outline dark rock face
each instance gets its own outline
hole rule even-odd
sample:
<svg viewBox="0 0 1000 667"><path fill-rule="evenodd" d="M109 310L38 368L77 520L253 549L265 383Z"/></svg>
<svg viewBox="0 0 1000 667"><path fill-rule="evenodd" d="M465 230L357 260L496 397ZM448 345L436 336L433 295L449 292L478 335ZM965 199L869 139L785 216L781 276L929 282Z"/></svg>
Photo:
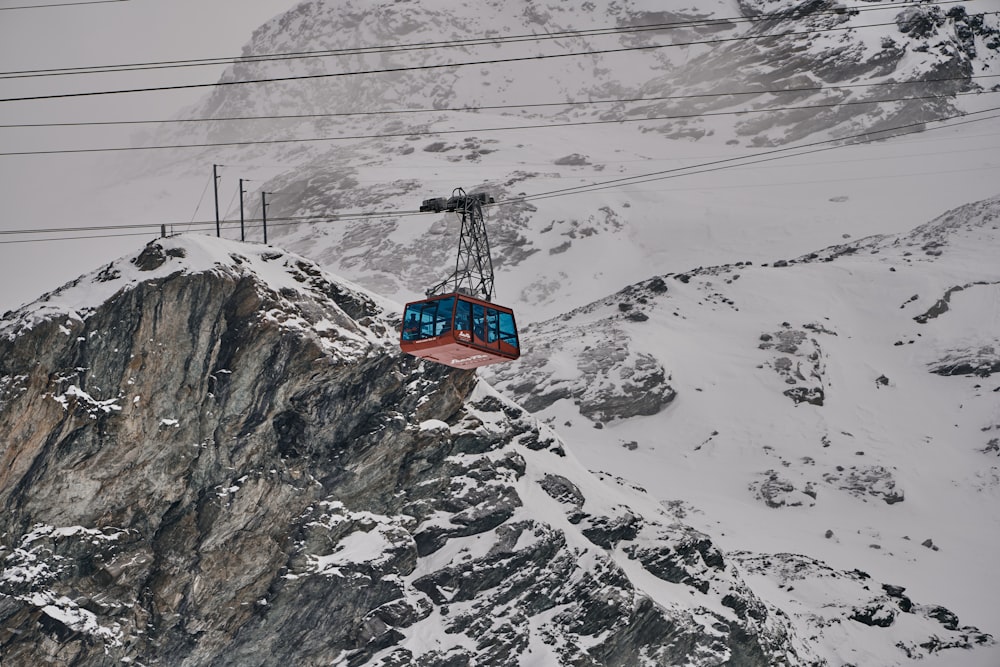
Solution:
<svg viewBox="0 0 1000 667"><path fill-rule="evenodd" d="M984 345L965 349L953 350L931 365L930 370L934 373L947 376L956 375L974 375L980 377L988 377L995 373L1000 373L1000 346Z"/></svg>
<svg viewBox="0 0 1000 667"><path fill-rule="evenodd" d="M858 570L836 571L816 560L797 554L778 553L764 556L740 552L729 555L750 575L765 577L788 592L789 599L795 604L805 603L818 612L810 614L807 623L812 632L822 635L829 630L839 635L841 623L850 622L866 626L874 631L919 621L927 627L911 638L897 642L896 646L907 658L917 660L947 648L973 648L994 643L992 636L969 626L961 626L959 619L953 612L941 606L916 604L904 594L905 588L890 584L874 585L867 573ZM821 590L835 585L840 594L853 589L855 602L848 602L841 597L827 597Z"/></svg>
<svg viewBox="0 0 1000 667"><path fill-rule="evenodd" d="M564 399L572 400L582 415L599 426L605 423L659 413L673 402L677 393L665 368L651 353L634 349L629 335L619 322L643 323L650 319L644 310L654 308L658 298L665 298L668 288L662 276L628 287L611 297L535 326L531 332L532 346L524 350L519 361L507 367L494 367L486 370L485 377L531 412L539 412Z"/></svg>
<svg viewBox="0 0 1000 667"><path fill-rule="evenodd" d="M335 283L306 261L269 250L205 240L165 239L150 245L134 258L76 282L0 322L0 502L0 649L5 667L53 664L271 665L276 664L519 665L529 648L546 651L549 664L587 665L690 664L799 665L786 622L766 613L727 619L710 607L715 596L731 595L734 608L764 609L705 536L600 496L611 491L566 457L556 436L468 373L421 363L399 354L384 312L373 300ZM634 585L626 570L635 567L690 589L697 611L661 606ZM711 633L702 626L706 616L716 619ZM102 289L87 306L76 303Z"/></svg>
<svg viewBox="0 0 1000 667"><path fill-rule="evenodd" d="M835 471L826 472L823 476L823 481L840 489L848 492L860 499L878 498L890 505L902 502L905 497L902 489L898 487L892 471L882 466L851 466L845 469L840 467Z"/></svg>
<svg viewBox="0 0 1000 667"><path fill-rule="evenodd" d="M762 474L760 480L751 483L750 488L755 497L771 508L810 506L815 504L817 493L814 482L805 482L802 489L797 488L795 483L774 470L768 470Z"/></svg>
<svg viewBox="0 0 1000 667"><path fill-rule="evenodd" d="M977 336L952 343L946 349L941 351L937 360L929 364L929 371L943 376L972 375L985 378L1000 371L1000 341L995 332L985 332ZM978 281L951 287L924 312L912 318L920 324L928 324L940 318L949 318L954 308L953 298L956 294L970 297L969 302L974 299L997 289L997 283L989 281ZM933 233L934 229L928 229L927 233ZM963 307L967 310L971 307L967 304ZM961 342L960 346L954 344Z"/></svg>
<svg viewBox="0 0 1000 667"><path fill-rule="evenodd" d="M684 67L646 82L642 92L651 97L680 87L705 92L721 92L724 79L730 87L740 82L745 90L754 85L797 92L791 109L753 116L738 122L737 133L751 145L777 145L798 140L816 132L829 131L832 136L854 136L861 125L870 131L903 131L955 111L950 99L910 99L886 115L869 115L857 103L880 99L871 91L814 92L817 80L829 85L865 78L893 77L897 81L913 81L904 73L914 52L923 55L918 87L902 84L881 89L878 94L951 97L976 85L971 78L978 61L992 61L1000 45L995 28L961 8L944 11L938 7L910 7L897 13L894 28L886 29L879 45L864 46L857 38L866 22L864 11L831 11L833 4L824 1L786 2L775 0L739 0L738 5L742 16L758 18L744 34L747 39L720 45L686 63ZM702 136L707 128L702 122L681 120L660 127L661 132L674 138ZM684 104L683 113L712 112L727 103L711 97ZM666 103L650 103L642 109L651 118L667 113Z"/></svg>
<svg viewBox="0 0 1000 667"><path fill-rule="evenodd" d="M809 333L837 336L835 332L815 323L803 325L803 329L794 329L789 326L771 333L761 333L758 349L771 350L784 356L778 356L766 364L773 368L786 384L796 385L782 392L797 404L804 403L820 406L824 404L826 387L824 353L817 337Z"/></svg>

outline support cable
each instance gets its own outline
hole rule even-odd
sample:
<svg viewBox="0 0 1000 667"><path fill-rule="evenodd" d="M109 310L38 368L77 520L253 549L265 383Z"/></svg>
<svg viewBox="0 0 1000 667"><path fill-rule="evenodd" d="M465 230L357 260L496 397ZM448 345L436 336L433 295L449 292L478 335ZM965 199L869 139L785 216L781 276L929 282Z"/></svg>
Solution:
<svg viewBox="0 0 1000 667"><path fill-rule="evenodd" d="M552 102L412 109L391 109L374 111L303 114L278 114L274 115L163 119L4 124L0 124L0 129L102 126L149 124L170 124L243 121L317 119L429 113L472 112L553 107L571 107L593 105L626 104L743 96L793 94L862 88L893 87L1000 78L1000 74L984 74L980 75L897 81L823 85L791 88L716 92L629 98L613 98L594 100L568 100ZM961 95L987 93L996 91L968 91L954 94ZM884 101L900 101L898 98Z"/></svg>
<svg viewBox="0 0 1000 667"><path fill-rule="evenodd" d="M55 8L72 6L87 5L104 4L126 2L131 0L85 0L76 2L56 3L7 7L0 7L0 11L13 10L24 10L48 8Z"/></svg>
<svg viewBox="0 0 1000 667"><path fill-rule="evenodd" d="M105 65L84 66L0 72L0 79L120 72L142 70L252 63L285 60L389 53L436 49L465 48L472 46L494 46L514 43L637 33L664 30L725 26L733 24L796 20L819 15L856 15L864 12L955 4L967 4L973 0L942 0L928 1L915 0L901 3L892 2L874 3L849 8L841 7L813 11L806 15L795 9L756 16L743 16L685 20L641 25L557 31L540 34L525 34L506 36L494 36L444 41L378 45L366 47L240 55L236 56L186 59ZM106 2L117 2L126 0L102 0Z"/></svg>
<svg viewBox="0 0 1000 667"><path fill-rule="evenodd" d="M971 119L964 117L987 113L1000 112L1000 107L964 114L958 114L930 121L913 123L886 129L762 152L754 156L724 159L580 186L544 192L497 201L495 205L499 206L622 187L683 176L741 167L835 149L888 140L895 137L875 136L903 130L930 132L1000 118L1000 114ZM411 210L395 210L320 216L304 216L269 219L268 223L276 227L312 222L337 222L406 217L425 213ZM178 223L146 223L56 228L0 230L0 235L59 233L71 233L85 231L104 231L122 229L145 229L150 231L123 235L154 235L164 225L173 225ZM42 240L67 240L79 238L102 238L106 236L85 236L50 239L20 239L0 242L4 244L31 242ZM201 221L188 224L209 229L215 221ZM961 118L965 120L931 127L924 127L927 122L943 123ZM261 219L251 219L248 223L261 222ZM797 153L781 154L798 149Z"/></svg>
<svg viewBox="0 0 1000 667"><path fill-rule="evenodd" d="M541 129L551 130L559 128L616 124L686 120L709 117L820 109L857 105L937 99L948 99L961 95L981 95L998 94L1000 90L961 93L867 100L843 101L819 104L740 110L707 112L634 118L588 120L557 123L540 123L520 125L421 131L413 130L403 132L278 139L140 146L126 146L114 147L0 152L1 157L76 154L177 149L212 148L264 145L295 144L341 141L400 138L457 134L470 134Z"/></svg>
<svg viewBox="0 0 1000 667"><path fill-rule="evenodd" d="M917 122L885 129L765 151L754 156L727 158L685 167L680 167L581 186L566 188L499 201L498 205L519 202L533 201L572 194L577 194L671 178L755 164L861 144L890 139L892 136L875 136L903 130L912 130L904 134L910 134L921 131L925 132L1000 118L1000 114L986 117L966 120L930 128L924 127L927 122L944 122L969 116L1000 111L1000 106L966 114L962 113L929 121ZM789 155L777 155L791 151L813 148Z"/></svg>
<svg viewBox="0 0 1000 667"><path fill-rule="evenodd" d="M435 70L519 62L537 62L562 58L615 54L686 46L718 44L766 39L772 40L800 36L811 36L817 34L897 25L895 21L855 26L845 26L759 35L752 35L666 44L641 45L576 52L561 53L423 65L391 67L354 71L239 80L229 80L206 83L147 87L0 98L0 103L26 101L34 101L125 94L182 90L266 83L278 83L366 75ZM996 14L1000 12L983 12L981 16Z"/></svg>

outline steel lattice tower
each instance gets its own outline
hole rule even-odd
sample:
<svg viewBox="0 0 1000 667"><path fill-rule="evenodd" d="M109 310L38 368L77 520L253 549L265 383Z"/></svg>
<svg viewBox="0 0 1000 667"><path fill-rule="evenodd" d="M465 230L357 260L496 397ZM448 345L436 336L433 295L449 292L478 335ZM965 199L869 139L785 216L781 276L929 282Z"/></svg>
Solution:
<svg viewBox="0 0 1000 667"><path fill-rule="evenodd" d="M466 194L462 188L456 188L449 199L440 198L425 200L420 207L421 212L455 212L461 215L461 228L455 270L450 276L426 291L428 296L451 292L457 292L492 302L494 286L494 275L487 232L482 209L483 204L495 203L486 193Z"/></svg>

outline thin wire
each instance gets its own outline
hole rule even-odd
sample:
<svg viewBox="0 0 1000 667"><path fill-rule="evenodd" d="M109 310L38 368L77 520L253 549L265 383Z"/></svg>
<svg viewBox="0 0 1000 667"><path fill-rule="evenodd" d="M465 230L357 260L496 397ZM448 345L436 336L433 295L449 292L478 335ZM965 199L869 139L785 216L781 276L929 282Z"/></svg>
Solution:
<svg viewBox="0 0 1000 667"><path fill-rule="evenodd" d="M346 135L331 137L315 137L183 144L46 150L0 152L0 157L93 153L227 147L376 139L402 138L456 134L470 134L519 130L541 129L678 120L688 120L697 118L830 108L856 105L950 98L956 95L980 95L1000 93L1000 90L987 91L976 91L951 95L932 95L874 100L865 100L743 110L707 112L634 118L571 121L559 123L542 123L494 127L441 130L413 130L404 132Z"/></svg>
<svg viewBox="0 0 1000 667"><path fill-rule="evenodd" d="M194 223L194 219L199 211L205 195L209 186L212 182L212 177L210 174L207 178L206 184L203 190L193 213L191 220L188 224L188 228Z"/></svg>
<svg viewBox="0 0 1000 667"><path fill-rule="evenodd" d="M633 188L626 184L622 186L620 191L624 193L653 192L678 192L732 189L751 189L773 187L780 187L847 182L908 178L926 176L939 176L943 174L954 174L974 172L978 173L984 170L1000 169L1000 164L988 164L962 169L924 171L901 173L881 174L877 176L861 175L853 177L833 178L824 178L820 180L805 180L734 184L729 185L709 184L700 186L680 187ZM833 161L824 161L823 164L833 164Z"/></svg>
<svg viewBox="0 0 1000 667"><path fill-rule="evenodd" d="M88 239L98 239L126 237L158 235L158 232L148 231L150 232L139 232L116 234L57 237L34 239L0 240L0 245L11 244L41 242L62 241Z"/></svg>
<svg viewBox="0 0 1000 667"><path fill-rule="evenodd" d="M233 209L233 203L235 200L238 191L234 191L234 192L229 203L225 209L226 213L227 216Z"/></svg>
<svg viewBox="0 0 1000 667"><path fill-rule="evenodd" d="M44 234L89 231L107 231L121 229L144 229L158 231L162 226L171 227L186 224L207 230L214 230L215 220L191 221L193 222L175 221L156 223L115 224L76 227L43 228L33 229L14 229L0 230L0 235ZM268 217L268 224L276 223L295 224L306 221L335 222L365 220L373 218L390 218L409 217L427 214L418 210L393 210L389 211L360 212L339 214L300 216ZM245 223L260 223L264 220L260 217L245 218ZM260 201L258 198L252 210L257 211L259 217ZM238 220L222 220L221 223L238 223Z"/></svg>
<svg viewBox="0 0 1000 667"><path fill-rule="evenodd" d="M1000 111L1000 106L966 114L962 113L929 121L917 122L891 128L771 150L760 153L751 158L743 157L728 158L685 167L680 167L585 185L566 188L500 201L496 205L530 201L595 191L688 175L704 173L815 153L855 145L885 140L892 137L881 137L873 136L904 130L922 128L926 132L999 118L1000 115L962 121L930 128L923 127L929 122L941 123L971 115ZM786 155L775 154L818 146L824 147ZM837 145L827 146L835 142L846 142ZM696 168L700 171L688 171ZM742 160L748 161L732 164Z"/></svg>
<svg viewBox="0 0 1000 667"><path fill-rule="evenodd" d="M518 109L654 102L754 95L773 95L859 88L884 87L964 81L979 79L1000 78L1000 74L985 74L981 75L900 81L845 84L800 87L794 88L737 91L630 98L613 98L597 100L495 105L411 109L393 109L377 111L306 114L292 114L206 118L132 120L116 121L93 121L46 123L0 124L0 129L99 126L147 124L161 124L302 119L309 119L428 113L471 112ZM996 91L969 91L961 94L976 94Z"/></svg>
<svg viewBox="0 0 1000 667"><path fill-rule="evenodd" d="M588 51L537 55L441 64L393 67L378 69L240 80L220 81L210 83L190 84L42 95L20 97L0 98L0 102L34 101L93 96L168 91L221 86L232 86L265 83L274 83L353 76L455 68L519 62L529 62L571 57L602 55L696 45L717 44L732 42L781 38L895 25L895 21L857 26L822 28L806 31L793 31L763 35L747 35L736 37L667 44L641 45ZM1000 12L988 12L981 15L996 14Z"/></svg>
<svg viewBox="0 0 1000 667"><path fill-rule="evenodd" d="M86 0L77 2L55 3L36 5L32 5L9 7L0 7L0 11L5 10L21 10L47 8L64 7L70 6L102 4L123 2L127 2L131 0Z"/></svg>
<svg viewBox="0 0 1000 667"><path fill-rule="evenodd" d="M580 186L498 201L495 205L502 205L584 193L703 173L747 166L851 146L896 138L872 136L925 126L927 122L945 122L964 117L963 113L934 120L909 124L887 129L763 152L750 161L745 157L725 159L705 163ZM426 214L419 211L401 210L319 216L293 216L269 219L268 223L276 227L309 222L336 222L407 217ZM101 231L117 229L153 229L176 225L172 222L123 225L113 225L16 230L0 230L0 235L58 233L88 231ZM970 119L930 128L924 127L924 132L950 128L1000 118L1000 114L983 118ZM194 222L189 224L208 228L215 224L215 220ZM46 239L20 239L1 243L33 242ZM998 107L967 114L972 115L1000 111ZM244 221L252 228L263 219L251 219ZM857 141L830 146L822 145L834 142L845 142L850 140ZM783 155L775 154L799 149L798 153ZM804 151L800 149L823 146ZM737 159L748 161L736 163ZM143 235L138 233L122 235Z"/></svg>
<svg viewBox="0 0 1000 667"><path fill-rule="evenodd" d="M749 17L745 16L703 19L631 26L569 30L540 34L526 34L431 42L392 44L346 49L336 49L177 60L14 71L0 73L0 78L23 78L28 77L102 73L201 66L211 66L229 63L238 64L279 60L400 52L446 48L464 48L469 46L498 45L528 41L540 41L578 37L588 37L698 27L708 27L738 23L749 23L804 18L794 10ZM828 9L811 12L809 16L829 14L842 15L889 9L903 9L915 6L941 5L962 3L966 0L941 0L930 2L915 1L902 3L887 2L861 7Z"/></svg>

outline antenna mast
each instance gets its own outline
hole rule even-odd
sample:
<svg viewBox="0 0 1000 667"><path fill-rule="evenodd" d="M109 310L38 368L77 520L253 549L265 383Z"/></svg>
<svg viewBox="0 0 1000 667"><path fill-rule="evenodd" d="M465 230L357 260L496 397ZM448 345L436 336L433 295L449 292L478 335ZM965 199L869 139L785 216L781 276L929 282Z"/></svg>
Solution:
<svg viewBox="0 0 1000 667"><path fill-rule="evenodd" d="M422 201L419 211L424 212L455 212L461 215L461 229L455 271L447 278L427 290L426 295L431 296L442 293L457 292L492 302L494 286L494 275L488 238L482 209L482 205L495 203L494 199L485 193L466 194L462 188L456 188L450 198L437 198Z"/></svg>

